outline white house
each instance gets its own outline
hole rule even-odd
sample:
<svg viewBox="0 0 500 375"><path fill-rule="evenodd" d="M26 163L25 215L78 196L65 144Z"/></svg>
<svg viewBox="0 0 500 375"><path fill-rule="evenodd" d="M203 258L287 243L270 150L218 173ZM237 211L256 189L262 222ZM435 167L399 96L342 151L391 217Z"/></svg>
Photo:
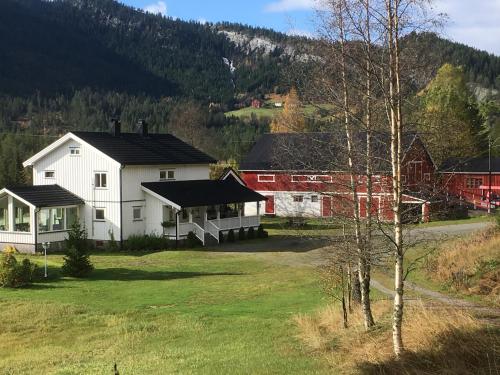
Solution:
<svg viewBox="0 0 500 375"><path fill-rule="evenodd" d="M208 236L218 241L220 231L258 226L260 222L259 212L254 210L252 217L245 215L245 203L252 202L257 208L264 197L245 186L243 182L232 173L227 173L218 180L209 180L210 164L216 162L213 158L169 134L149 134L147 124L142 121L140 133L121 133L119 121L113 121L112 132L70 132L26 161L22 165L33 168L33 187L6 187L0 191L0 249L11 244L21 251L32 252L46 242L58 247L66 237L72 222L77 219L87 228L89 239L94 240L98 246L112 238L120 242L132 235L153 234L162 234L174 239L182 239L191 231L204 243Z"/></svg>

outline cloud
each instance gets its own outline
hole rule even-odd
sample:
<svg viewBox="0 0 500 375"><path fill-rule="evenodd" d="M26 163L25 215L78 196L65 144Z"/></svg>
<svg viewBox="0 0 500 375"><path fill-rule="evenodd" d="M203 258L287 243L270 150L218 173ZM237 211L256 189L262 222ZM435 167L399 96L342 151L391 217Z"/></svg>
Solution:
<svg viewBox="0 0 500 375"><path fill-rule="evenodd" d="M314 8L317 4L317 0L280 0L267 4L263 9L267 12L284 12L300 10L310 10Z"/></svg>
<svg viewBox="0 0 500 375"><path fill-rule="evenodd" d="M438 0L435 4L435 11L446 13L449 18L447 24L445 24L443 32L444 36L455 41L470 45L476 48L500 55L500 24L497 17L500 13L500 0Z"/></svg>
<svg viewBox="0 0 500 375"><path fill-rule="evenodd" d="M145 12L151 13L154 14L160 14L164 16L167 16L167 6L165 2L163 1L158 1L155 3L147 5L143 8Z"/></svg>

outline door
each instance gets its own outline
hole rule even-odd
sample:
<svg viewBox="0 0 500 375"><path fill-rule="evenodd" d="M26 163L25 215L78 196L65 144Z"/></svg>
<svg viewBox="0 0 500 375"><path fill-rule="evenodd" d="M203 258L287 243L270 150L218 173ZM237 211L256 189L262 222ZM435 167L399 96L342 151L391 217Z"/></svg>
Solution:
<svg viewBox="0 0 500 375"><path fill-rule="evenodd" d="M267 198L266 202L265 209L265 214L275 214L275 202L274 195L270 195L265 197Z"/></svg>
<svg viewBox="0 0 500 375"><path fill-rule="evenodd" d="M322 199L322 216L325 217L331 217L332 215L332 198L328 196L323 196Z"/></svg>

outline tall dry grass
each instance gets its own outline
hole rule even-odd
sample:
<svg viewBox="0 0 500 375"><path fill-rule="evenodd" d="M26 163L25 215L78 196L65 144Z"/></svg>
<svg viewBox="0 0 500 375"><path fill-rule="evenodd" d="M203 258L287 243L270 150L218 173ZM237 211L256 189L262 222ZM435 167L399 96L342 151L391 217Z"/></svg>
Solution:
<svg viewBox="0 0 500 375"><path fill-rule="evenodd" d="M497 303L499 302L500 292L500 231L495 228L479 232L469 237L455 241L445 243L431 260L428 265L428 273L436 280L447 283L456 289L462 290L472 294L493 295Z"/></svg>
<svg viewBox="0 0 500 375"><path fill-rule="evenodd" d="M378 326L370 332L364 332L361 313L350 315L350 328L341 329L342 317L340 309L335 306L330 306L312 315L301 315L294 318L299 332L298 336L310 352L324 356L336 368L340 368L344 374L500 374L499 349L500 342L498 329L488 327L464 311L441 308L427 308L418 303L406 307L403 332L407 351L399 361L393 357L392 350L390 318L391 304L387 302L378 302L373 304L375 314L378 318Z"/></svg>

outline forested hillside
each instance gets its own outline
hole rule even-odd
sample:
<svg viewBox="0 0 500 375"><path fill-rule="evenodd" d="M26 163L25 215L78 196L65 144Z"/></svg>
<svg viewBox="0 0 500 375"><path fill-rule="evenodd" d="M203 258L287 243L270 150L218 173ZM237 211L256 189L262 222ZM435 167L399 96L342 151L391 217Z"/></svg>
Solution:
<svg viewBox="0 0 500 375"><path fill-rule="evenodd" d="M254 98L260 98L269 93L288 93L294 80L293 62L307 63L307 55L319 46L315 40L289 36L272 30L231 23L203 24L172 19L145 13L112 0L0 0L0 153L4 156L1 163L9 163L7 155L16 154L15 163L9 166L17 171L0 176L0 186L7 182L24 182L19 161L69 129L105 130L111 116L120 118L125 130L131 131L139 118L147 119L154 131L171 132L195 142L197 146L219 158L240 158L258 135L269 130L270 118L225 118L224 112L246 105ZM446 61L461 67L469 84L490 88L500 88L500 58L438 37L433 34L409 35L406 42L415 44L421 59L429 59L434 74ZM429 82L420 82L416 92Z"/></svg>

